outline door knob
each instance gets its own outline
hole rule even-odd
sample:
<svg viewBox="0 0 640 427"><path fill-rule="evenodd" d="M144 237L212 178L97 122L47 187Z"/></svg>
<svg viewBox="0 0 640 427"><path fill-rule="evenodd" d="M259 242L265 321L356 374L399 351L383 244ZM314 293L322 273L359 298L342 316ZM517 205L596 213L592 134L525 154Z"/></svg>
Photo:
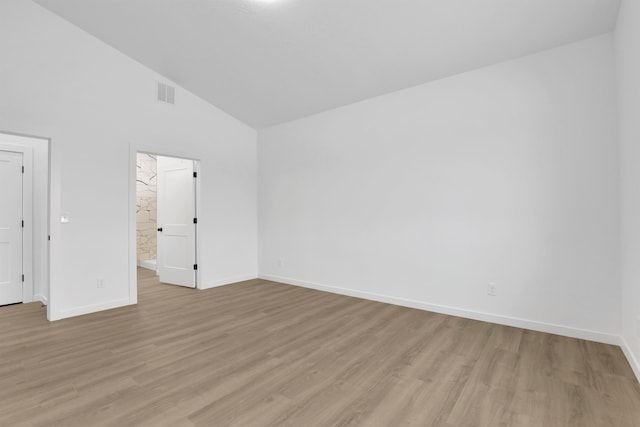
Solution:
<svg viewBox="0 0 640 427"><path fill-rule="evenodd" d="M161 227L157 229L158 232L162 232L163 230L163 228Z"/></svg>

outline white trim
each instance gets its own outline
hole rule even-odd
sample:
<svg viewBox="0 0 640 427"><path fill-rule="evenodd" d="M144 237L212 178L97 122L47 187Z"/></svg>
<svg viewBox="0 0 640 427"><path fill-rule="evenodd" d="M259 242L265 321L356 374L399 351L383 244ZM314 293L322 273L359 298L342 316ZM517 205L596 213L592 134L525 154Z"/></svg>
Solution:
<svg viewBox="0 0 640 427"><path fill-rule="evenodd" d="M48 232L50 239L47 243L48 265L48 291L47 320L52 321L59 317L57 310L58 302L65 298L61 295L61 299L57 299L56 293L60 289L56 286L66 277L62 267L62 252L60 249L60 243L62 240L62 226L60 219L62 212L62 182L63 158L61 154L54 149L52 140L50 141L49 148L49 163L48 167L49 173L49 211Z"/></svg>
<svg viewBox="0 0 640 427"><path fill-rule="evenodd" d="M129 187L129 212L128 231L129 235L128 244L129 272L129 281L128 285L129 289L129 304L137 304L137 265L136 232L137 228L136 207L136 190L137 168L137 155L138 149L134 145L130 145L129 166L129 177L128 181Z"/></svg>
<svg viewBox="0 0 640 427"><path fill-rule="evenodd" d="M82 315L95 313L95 312L118 308L129 305L129 298L124 298L126 299L121 299L108 301L100 303L77 307L65 310L61 310L60 312L56 313L56 317L51 320L59 320L63 319Z"/></svg>
<svg viewBox="0 0 640 427"><path fill-rule="evenodd" d="M202 290L209 289L217 287L236 283L249 280L257 279L259 277L253 273L248 275L238 276L229 278L212 281L210 281L203 285Z"/></svg>
<svg viewBox="0 0 640 427"><path fill-rule="evenodd" d="M33 170L33 149L29 147L24 147L23 167L25 171L23 175L23 217L24 221L23 238L24 245L23 248L23 272L25 276L23 287L23 302L34 302L34 243L33 239L34 233L33 210L33 195L34 191Z"/></svg>
<svg viewBox="0 0 640 427"><path fill-rule="evenodd" d="M618 335L597 331L583 329L524 319L464 309L385 295L374 293L308 282L284 277L265 274L259 274L259 278L302 287L381 302L461 317L515 327L565 336L610 344L618 345L620 340Z"/></svg>
<svg viewBox="0 0 640 427"><path fill-rule="evenodd" d="M157 265L156 260L141 260L138 262L138 266L144 268L155 271L157 270Z"/></svg>
<svg viewBox="0 0 640 427"><path fill-rule="evenodd" d="M633 371L635 375L640 383L640 363L635 354L633 353L624 336L619 336L619 344Z"/></svg>
<svg viewBox="0 0 640 427"><path fill-rule="evenodd" d="M48 300L45 295L40 294L36 294L35 296L34 294L34 300L39 301L44 305L46 306L50 305L48 304Z"/></svg>

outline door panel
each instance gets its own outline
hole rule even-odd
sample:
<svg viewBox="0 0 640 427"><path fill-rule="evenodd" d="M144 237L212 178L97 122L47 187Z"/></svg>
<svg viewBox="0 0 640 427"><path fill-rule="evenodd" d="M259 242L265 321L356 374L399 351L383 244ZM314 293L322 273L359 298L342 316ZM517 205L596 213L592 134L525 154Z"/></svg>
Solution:
<svg viewBox="0 0 640 427"><path fill-rule="evenodd" d="M193 175L194 169L194 161L157 156L157 216L158 226L157 269L161 282L189 287L195 287L195 226L194 222L195 214L195 184Z"/></svg>
<svg viewBox="0 0 640 427"><path fill-rule="evenodd" d="M22 302L23 298L22 267L23 246L22 235L23 174L22 175L23 157L22 153L17 153L0 151L0 305Z"/></svg>

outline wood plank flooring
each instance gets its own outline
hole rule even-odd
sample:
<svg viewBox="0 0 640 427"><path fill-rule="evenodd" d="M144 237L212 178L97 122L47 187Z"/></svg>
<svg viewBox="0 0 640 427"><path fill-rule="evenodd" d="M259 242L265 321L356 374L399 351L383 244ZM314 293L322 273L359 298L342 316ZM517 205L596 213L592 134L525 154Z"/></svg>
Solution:
<svg viewBox="0 0 640 427"><path fill-rule="evenodd" d="M0 308L0 426L430 426L453 427L480 426L526 426L629 427L640 426L640 387L619 347L448 316L259 280L200 291L160 284L149 270L139 269L139 305L48 323L39 303Z"/></svg>

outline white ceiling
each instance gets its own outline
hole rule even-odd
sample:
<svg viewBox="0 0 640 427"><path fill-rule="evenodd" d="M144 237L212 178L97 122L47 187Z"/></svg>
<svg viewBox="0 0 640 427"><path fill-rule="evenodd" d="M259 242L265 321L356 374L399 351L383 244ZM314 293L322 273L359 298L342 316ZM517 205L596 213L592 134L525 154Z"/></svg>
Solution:
<svg viewBox="0 0 640 427"><path fill-rule="evenodd" d="M164 75L208 101L257 129L298 118L368 98L608 32L614 28L620 0L127 0L34 0L138 61Z"/></svg>

